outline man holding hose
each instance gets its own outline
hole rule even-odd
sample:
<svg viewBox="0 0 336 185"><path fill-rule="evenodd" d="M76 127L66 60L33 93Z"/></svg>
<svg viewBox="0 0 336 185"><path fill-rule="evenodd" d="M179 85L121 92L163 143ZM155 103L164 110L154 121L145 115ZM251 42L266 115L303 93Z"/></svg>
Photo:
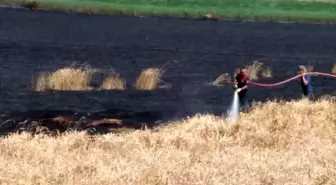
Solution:
<svg viewBox="0 0 336 185"><path fill-rule="evenodd" d="M235 86L235 93L239 93L238 94L239 99L240 107L246 107L247 105L247 98L248 82L249 78L247 74L246 69L243 67L242 69L241 67L238 73L235 78L234 82Z"/></svg>

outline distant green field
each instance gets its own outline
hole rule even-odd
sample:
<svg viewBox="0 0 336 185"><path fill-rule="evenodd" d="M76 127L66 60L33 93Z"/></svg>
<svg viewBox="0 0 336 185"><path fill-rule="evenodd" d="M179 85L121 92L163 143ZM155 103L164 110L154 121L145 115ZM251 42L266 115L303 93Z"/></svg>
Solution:
<svg viewBox="0 0 336 185"><path fill-rule="evenodd" d="M302 21L300 20L311 21L336 22L336 4L324 2L305 2L290 0L204 0L35 0L39 8L54 9L60 9L76 11L88 11L98 13L117 13L130 14L153 15L178 16L182 17L199 18L205 17L205 15L210 15L214 18L226 18L249 19L283 20L296 21ZM28 3L24 0L0 0L0 3L12 5L27 6Z"/></svg>

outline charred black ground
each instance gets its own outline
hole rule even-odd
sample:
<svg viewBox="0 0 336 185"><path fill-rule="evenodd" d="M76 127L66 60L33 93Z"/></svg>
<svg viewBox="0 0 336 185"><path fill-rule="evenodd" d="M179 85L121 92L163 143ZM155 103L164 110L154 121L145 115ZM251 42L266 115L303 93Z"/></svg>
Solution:
<svg viewBox="0 0 336 185"><path fill-rule="evenodd" d="M122 119L134 123L152 123L180 118L197 113L210 112L217 114L225 114L232 98L232 87L229 85L221 87L214 87L208 84L227 71L232 75L235 68L258 60L273 68L273 78L267 80L262 78L262 82L277 82L296 75L297 65L308 64L316 65L315 71L330 72L335 59L336 49L336 25L320 24L297 24L266 22L220 21L182 20L170 18L142 18L122 16L78 14L73 13L32 11L21 9L0 8L0 110L3 115L3 120L10 118L27 119L49 119L57 116L88 115L93 119L110 118ZM53 71L75 62L102 69L112 68L127 80L128 90L122 91L73 92L34 92L31 88L31 77L41 71ZM164 82L172 87L151 91L136 91L132 87L141 70L150 67L159 67L171 60L177 60L177 64L169 65L163 77ZM250 87L249 99L259 101L277 98L295 99L301 96L299 82L293 82L282 87L271 89ZM333 94L335 90L335 79L313 77L313 86L316 97Z"/></svg>

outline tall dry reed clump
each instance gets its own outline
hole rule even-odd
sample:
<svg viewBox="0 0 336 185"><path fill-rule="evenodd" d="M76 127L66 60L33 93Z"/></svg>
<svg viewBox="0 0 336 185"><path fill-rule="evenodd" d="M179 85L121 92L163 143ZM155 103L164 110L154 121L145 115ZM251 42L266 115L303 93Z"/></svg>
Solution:
<svg viewBox="0 0 336 185"><path fill-rule="evenodd" d="M228 73L223 73L225 74L222 74L215 79L216 80L212 82L213 87L214 86L218 86L222 84L229 83L233 82L232 81Z"/></svg>
<svg viewBox="0 0 336 185"><path fill-rule="evenodd" d="M332 69L332 73L335 74L336 74L336 64L333 64Z"/></svg>
<svg viewBox="0 0 336 185"><path fill-rule="evenodd" d="M261 74L262 74L262 77L267 78L271 78L272 76L272 71L271 67L267 66L263 69L263 70Z"/></svg>
<svg viewBox="0 0 336 185"><path fill-rule="evenodd" d="M251 64L246 66L247 71L250 80L257 80L261 77L266 78L271 78L272 76L272 68L258 61L255 61ZM236 76L239 71L237 68L234 72L234 77Z"/></svg>
<svg viewBox="0 0 336 185"><path fill-rule="evenodd" d="M123 79L118 76L120 75L116 75L114 76L110 76L104 79L103 83L102 84L101 89L108 90L125 90L126 88L126 81Z"/></svg>
<svg viewBox="0 0 336 185"><path fill-rule="evenodd" d="M169 125L156 130L138 131L116 135L112 134L96 136L90 136L83 133L69 133L56 137L49 137L45 135L38 135L34 137L28 134L14 134L0 140L0 183L5 184L74 184L78 185L91 184L136 184L140 185L163 184L249 184L273 185L294 184L336 184L336 123L336 102L332 99L323 99L314 103L306 100L286 102L268 102L264 104L256 104L249 113L242 115L236 124L231 124L226 118L209 115L198 115Z"/></svg>
<svg viewBox="0 0 336 185"><path fill-rule="evenodd" d="M265 78L269 78L272 77L272 69L270 67L266 66L262 63L258 61L254 61L251 65L249 65L246 67L249 75L249 77L251 80L255 80L259 79L260 75L261 76Z"/></svg>
<svg viewBox="0 0 336 185"><path fill-rule="evenodd" d="M162 74L162 70L158 68L149 68L144 70L143 70L139 76L136 81L135 88L139 90L151 90L155 89L159 87L160 79Z"/></svg>
<svg viewBox="0 0 336 185"><path fill-rule="evenodd" d="M94 70L90 68L75 68L67 67L65 68L59 69L56 71L52 73L43 73L39 76L38 77L36 83L36 90L38 91L51 90L91 90L90 84L92 76L95 71L96 70Z"/></svg>

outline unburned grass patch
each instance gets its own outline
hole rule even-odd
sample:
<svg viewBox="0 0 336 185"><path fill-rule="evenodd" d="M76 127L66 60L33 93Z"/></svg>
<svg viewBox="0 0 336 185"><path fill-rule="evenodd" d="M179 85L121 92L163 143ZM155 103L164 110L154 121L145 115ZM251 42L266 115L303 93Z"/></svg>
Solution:
<svg viewBox="0 0 336 185"><path fill-rule="evenodd" d="M246 66L249 76L250 79L252 80L256 80L260 78L261 77L269 78L272 77L272 71L271 67L267 66L265 66L265 64L258 61L254 61L251 65Z"/></svg>
<svg viewBox="0 0 336 185"><path fill-rule="evenodd" d="M84 4L79 0L32 0L0 0L0 4L6 4L12 6L18 6L31 8L36 6L35 4L31 4L31 2L36 2L39 9L56 10L72 11L90 13L108 13L134 15L150 15L175 16L187 18L210 19L225 19L229 18L240 19L267 20L301 21L335 22L335 7L333 6L333 0L303 0L304 2L297 0L257 0L252 2L248 0L239 0L235 1L229 0L225 0L207 1L203 0L183 1L176 1L163 0L159 1L155 0L141 1L141 2L134 0L108 0L86 0Z"/></svg>
<svg viewBox="0 0 336 185"><path fill-rule="evenodd" d="M90 86L90 84L92 76L95 71L94 69L81 67L80 68L64 67L66 68L59 69L54 72L48 73L42 73L37 77L36 82L36 90L39 91L50 90L73 91L85 91L94 89Z"/></svg>
<svg viewBox="0 0 336 185"><path fill-rule="evenodd" d="M252 65L250 65L246 66L247 71L250 79L252 80L256 80L259 79L260 73L262 71L263 63L262 63L258 61L254 61Z"/></svg>
<svg viewBox="0 0 336 185"><path fill-rule="evenodd" d="M148 68L144 70L143 70L136 80L135 87L138 90L153 90L157 88L159 88L159 84L161 80L162 72L162 70L158 68Z"/></svg>
<svg viewBox="0 0 336 185"><path fill-rule="evenodd" d="M333 64L332 69L332 73L335 74L336 74L336 64Z"/></svg>
<svg viewBox="0 0 336 185"><path fill-rule="evenodd" d="M261 78L259 77L266 78L271 78L272 76L272 68L269 66L267 66L263 63L258 61L254 61L252 64L245 66L246 69L250 80L257 80ZM239 71L239 69L236 69L234 72L234 77L236 76Z"/></svg>
<svg viewBox="0 0 336 185"><path fill-rule="evenodd" d="M66 68L59 69L53 72L40 72L37 76L33 81L33 88L37 91L59 90L60 91L78 91L101 90L126 90L126 80L116 73L111 74L107 74L101 73L105 76L103 80L96 80L95 83L100 83L99 87L93 87L93 79L95 74L99 74L105 70L94 69L89 67L64 67ZM160 88L161 77L164 70L157 68L148 68L143 70L136 80L135 85L135 89L140 90L152 90ZM101 76L100 74L95 76Z"/></svg>
<svg viewBox="0 0 336 185"><path fill-rule="evenodd" d="M126 90L126 80L122 78L119 74L113 73L115 74L105 74L104 70L99 70L86 66L84 67L67 67L59 69L53 72L42 72L38 74L33 83L34 85L34 89L37 91L58 90L61 91L79 91L102 90ZM102 75L106 77L102 80L97 81L96 76L100 76ZM94 83L98 83L97 87L94 87Z"/></svg>
<svg viewBox="0 0 336 185"><path fill-rule="evenodd" d="M336 0L270 0L268 1L272 1L287 2L285 1L290 2L288 1L295 2L310 2L317 3L315 2L320 3L322 3L320 2L325 3L336 3Z"/></svg>
<svg viewBox="0 0 336 185"><path fill-rule="evenodd" d="M50 89L50 74L48 73L42 72L38 74L36 79L35 86L35 90L38 91L44 91Z"/></svg>
<svg viewBox="0 0 336 185"><path fill-rule="evenodd" d="M3 138L0 143L1 152L0 159L0 180L5 184L95 184L161 184L209 184L273 184L277 185L288 184L335 184L336 164L334 155L336 151L335 135L336 103L335 98L325 98L314 102L306 100L290 101L272 101L261 103L254 103L249 112L243 113L235 124L230 123L227 117L208 114L200 114L170 123L152 130L147 129L135 131L129 130L101 135L89 135L85 132L78 132L70 131L54 137L44 134L33 135L24 132L20 134L13 134Z"/></svg>
<svg viewBox="0 0 336 185"><path fill-rule="evenodd" d="M262 75L262 77L267 78L271 78L272 76L272 71L271 67L267 67L269 66L265 67L261 73Z"/></svg>
<svg viewBox="0 0 336 185"><path fill-rule="evenodd" d="M101 89L108 90L125 90L126 88L126 80L120 77L119 74L117 74L119 75L109 76L106 78L104 80L102 84Z"/></svg>
<svg viewBox="0 0 336 185"><path fill-rule="evenodd" d="M227 83L231 83L231 79L228 73L223 73L225 74L222 74L215 79L212 83L213 86L217 86L222 85Z"/></svg>

